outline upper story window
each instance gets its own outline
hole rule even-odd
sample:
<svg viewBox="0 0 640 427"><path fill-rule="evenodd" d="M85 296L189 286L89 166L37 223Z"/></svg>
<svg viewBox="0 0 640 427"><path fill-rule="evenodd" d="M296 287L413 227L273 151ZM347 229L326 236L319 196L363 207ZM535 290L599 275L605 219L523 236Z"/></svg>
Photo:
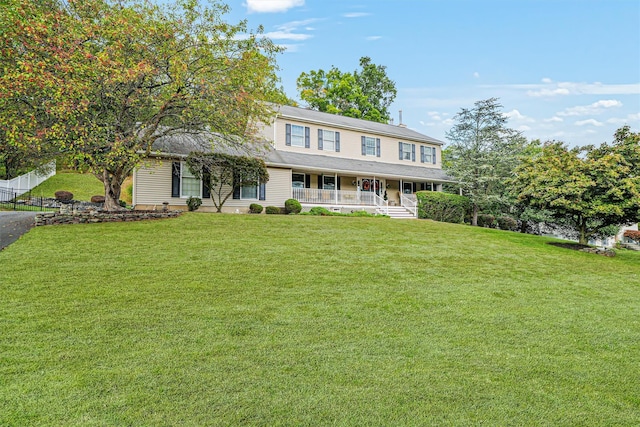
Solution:
<svg viewBox="0 0 640 427"><path fill-rule="evenodd" d="M421 154L421 162L423 163L427 163L436 164L436 148L434 147L421 146Z"/></svg>
<svg viewBox="0 0 640 427"><path fill-rule="evenodd" d="M399 142L399 159L402 160L406 160L415 161L415 144L414 144Z"/></svg>
<svg viewBox="0 0 640 427"><path fill-rule="evenodd" d="M380 157L381 153L380 146L380 139L366 136L362 136L361 139L362 155Z"/></svg>
<svg viewBox="0 0 640 427"><path fill-rule="evenodd" d="M340 132L329 131L320 129L318 131L318 148L319 150L340 152Z"/></svg>
<svg viewBox="0 0 640 427"><path fill-rule="evenodd" d="M308 127L298 125L286 124L286 139L285 144L288 146L295 146L299 147L310 148L310 128Z"/></svg>

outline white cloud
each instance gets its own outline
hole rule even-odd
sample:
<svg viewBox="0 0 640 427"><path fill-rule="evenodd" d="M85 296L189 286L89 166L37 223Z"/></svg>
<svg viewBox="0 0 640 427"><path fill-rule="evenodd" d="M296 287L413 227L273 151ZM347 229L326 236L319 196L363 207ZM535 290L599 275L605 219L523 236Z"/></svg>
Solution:
<svg viewBox="0 0 640 427"><path fill-rule="evenodd" d="M309 19L296 21L292 21L276 26L277 30L288 31L286 32L294 31L301 27L305 27L308 31L313 29L309 27L306 27L310 24L320 21L320 19L316 18L311 18Z"/></svg>
<svg viewBox="0 0 640 427"><path fill-rule="evenodd" d="M586 120L576 121L574 124L578 126L590 125L593 126L603 126L603 123L600 122L594 119L588 119Z"/></svg>
<svg viewBox="0 0 640 427"><path fill-rule="evenodd" d="M528 122L530 123L536 121L532 118L524 115L519 112L519 110L515 109L511 111L503 114L507 117L507 118L515 120L515 121Z"/></svg>
<svg viewBox="0 0 640 427"><path fill-rule="evenodd" d="M546 83L547 84L552 83L552 80L549 78L544 78L540 81L542 81L542 83Z"/></svg>
<svg viewBox="0 0 640 427"><path fill-rule="evenodd" d="M576 116L593 115L602 113L605 109L609 108L618 107L622 107L623 104L617 100L600 100L589 105L583 106L577 106L568 108L561 112L557 113L558 115L563 116Z"/></svg>
<svg viewBox="0 0 640 427"><path fill-rule="evenodd" d="M532 128L526 125L522 125L517 128L518 131L526 132L524 131L530 131Z"/></svg>
<svg viewBox="0 0 640 427"><path fill-rule="evenodd" d="M342 15L343 17L348 18L356 18L363 17L371 15L370 13L362 12L354 12L350 13L346 13Z"/></svg>
<svg viewBox="0 0 640 427"><path fill-rule="evenodd" d="M371 41L375 41L383 38L381 37L383 36L370 36L366 37L366 40Z"/></svg>
<svg viewBox="0 0 640 427"><path fill-rule="evenodd" d="M571 92L566 88L560 88L548 89L544 88L539 90L531 90L527 91L527 95L533 97L548 97L560 95L569 95Z"/></svg>
<svg viewBox="0 0 640 427"><path fill-rule="evenodd" d="M284 12L294 7L304 6L304 0L246 0L246 6L249 13L263 13Z"/></svg>
<svg viewBox="0 0 640 427"><path fill-rule="evenodd" d="M640 113L637 113L633 114L629 114L624 118L611 118L606 121L606 123L620 125L634 123L640 121Z"/></svg>
<svg viewBox="0 0 640 427"><path fill-rule="evenodd" d="M527 89L527 95L534 97L550 97L560 95L568 95L572 94L577 95L627 95L640 94L640 83L628 84L615 84L609 85L598 82L591 83L573 82L553 82L549 79L543 79L543 83L536 85L515 85L512 87Z"/></svg>
<svg viewBox="0 0 640 427"><path fill-rule="evenodd" d="M287 40L302 41L311 38L312 36L308 34L296 33L289 32L285 31L275 31L273 32L269 32L264 34L264 36L272 40Z"/></svg>
<svg viewBox="0 0 640 427"><path fill-rule="evenodd" d="M555 122L559 123L564 121L565 120L560 117L556 116L546 119L544 119L544 122Z"/></svg>
<svg viewBox="0 0 640 427"><path fill-rule="evenodd" d="M479 78L480 76L481 75L477 72L474 72L473 75L474 78Z"/></svg>

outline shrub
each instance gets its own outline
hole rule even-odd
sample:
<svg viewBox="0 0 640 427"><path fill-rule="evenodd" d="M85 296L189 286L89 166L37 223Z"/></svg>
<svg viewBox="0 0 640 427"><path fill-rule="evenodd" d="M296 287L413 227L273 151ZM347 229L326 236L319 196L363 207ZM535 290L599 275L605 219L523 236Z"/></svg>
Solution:
<svg viewBox="0 0 640 427"><path fill-rule="evenodd" d="M105 197L101 195L95 195L91 197L90 201L93 203L104 203L105 201Z"/></svg>
<svg viewBox="0 0 640 427"><path fill-rule="evenodd" d="M501 216L496 219L498 227L502 230L517 231L518 229L518 222L513 218L509 216Z"/></svg>
<svg viewBox="0 0 640 427"><path fill-rule="evenodd" d="M259 204L255 203L251 203L249 207L249 211L250 213L259 214L263 211L263 206Z"/></svg>
<svg viewBox="0 0 640 427"><path fill-rule="evenodd" d="M331 214L331 212L327 209L326 208L317 206L310 209L309 213L312 215L326 216L330 216Z"/></svg>
<svg viewBox="0 0 640 427"><path fill-rule="evenodd" d="M119 200L118 202L121 207L126 208L127 206L127 205L126 201L122 200Z"/></svg>
<svg viewBox="0 0 640 427"><path fill-rule="evenodd" d="M494 228L495 221L495 217L493 215L489 214L478 214L477 226L481 227Z"/></svg>
<svg viewBox="0 0 640 427"><path fill-rule="evenodd" d="M418 217L424 219L431 219L436 221L454 223L463 223L466 214L469 209L469 200L467 197L441 192L421 191L416 193L418 204Z"/></svg>
<svg viewBox="0 0 640 427"><path fill-rule="evenodd" d="M298 214L301 212L302 208L300 202L295 199L289 199L285 201L285 212L288 214Z"/></svg>
<svg viewBox="0 0 640 427"><path fill-rule="evenodd" d="M273 206L267 206L265 210L266 214L279 214L281 213L281 209L279 207Z"/></svg>
<svg viewBox="0 0 640 427"><path fill-rule="evenodd" d="M194 211L198 209L201 205L202 204L202 200L200 198L191 196L187 199L186 203L189 211Z"/></svg>
<svg viewBox="0 0 640 427"><path fill-rule="evenodd" d="M73 199L73 193L66 191L61 190L55 192L55 199L61 202L65 202L72 201Z"/></svg>

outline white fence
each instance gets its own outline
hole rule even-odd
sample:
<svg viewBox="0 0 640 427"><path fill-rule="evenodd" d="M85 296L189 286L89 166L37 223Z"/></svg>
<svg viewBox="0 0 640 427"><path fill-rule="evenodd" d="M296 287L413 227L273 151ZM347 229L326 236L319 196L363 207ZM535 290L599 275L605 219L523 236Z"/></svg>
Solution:
<svg viewBox="0 0 640 427"><path fill-rule="evenodd" d="M13 192L17 196L22 195L46 180L56 174L56 164L55 160L40 168L10 180L0 180L0 189L5 189Z"/></svg>

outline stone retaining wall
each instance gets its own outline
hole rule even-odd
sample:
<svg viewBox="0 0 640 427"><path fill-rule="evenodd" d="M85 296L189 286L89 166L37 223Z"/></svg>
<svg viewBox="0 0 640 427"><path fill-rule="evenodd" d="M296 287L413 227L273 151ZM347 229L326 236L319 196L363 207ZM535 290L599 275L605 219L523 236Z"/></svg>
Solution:
<svg viewBox="0 0 640 427"><path fill-rule="evenodd" d="M147 220L156 219L173 218L178 216L183 212L179 211L139 211L118 211L104 212L96 211L69 213L41 213L36 215L35 220L35 226L86 223L115 222L125 222Z"/></svg>

